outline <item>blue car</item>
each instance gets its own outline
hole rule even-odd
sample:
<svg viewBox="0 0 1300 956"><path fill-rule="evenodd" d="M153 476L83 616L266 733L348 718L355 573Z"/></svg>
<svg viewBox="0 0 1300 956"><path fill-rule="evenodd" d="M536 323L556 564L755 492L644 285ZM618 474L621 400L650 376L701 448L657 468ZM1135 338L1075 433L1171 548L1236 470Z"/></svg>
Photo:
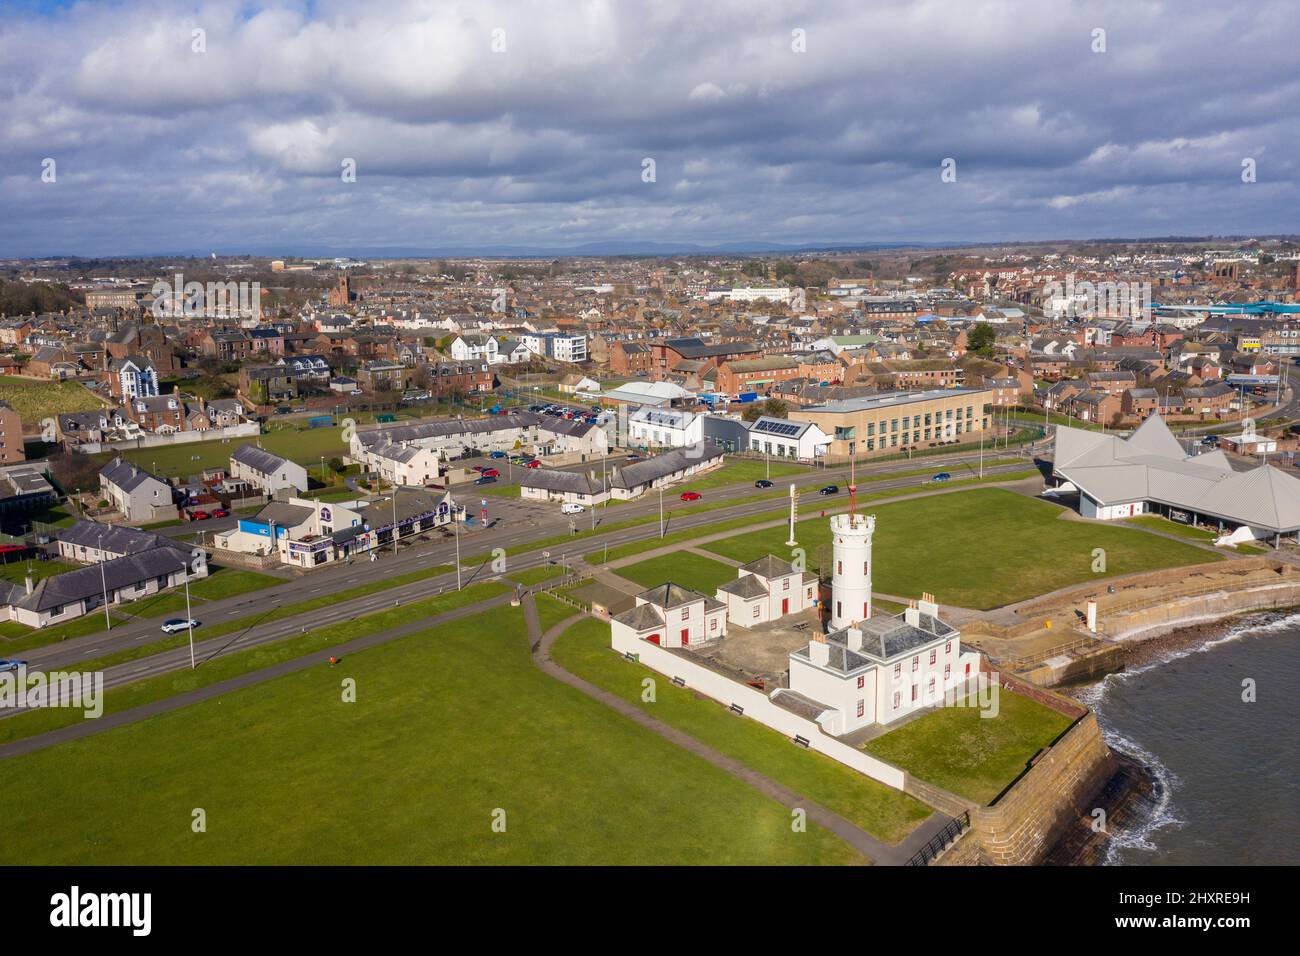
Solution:
<svg viewBox="0 0 1300 956"><path fill-rule="evenodd" d="M481 485L497 482L496 478L492 476L481 476L474 481L474 484Z"/></svg>
<svg viewBox="0 0 1300 956"><path fill-rule="evenodd" d="M12 671L16 671L21 667L26 666L27 662L23 660L0 658L0 672Z"/></svg>
<svg viewBox="0 0 1300 956"><path fill-rule="evenodd" d="M932 482L945 482L951 479L951 474L946 472L939 472L932 476Z"/></svg>
<svg viewBox="0 0 1300 956"><path fill-rule="evenodd" d="M496 451L492 451L489 455L490 458L495 459L503 459L507 457L507 452L498 450Z"/></svg>

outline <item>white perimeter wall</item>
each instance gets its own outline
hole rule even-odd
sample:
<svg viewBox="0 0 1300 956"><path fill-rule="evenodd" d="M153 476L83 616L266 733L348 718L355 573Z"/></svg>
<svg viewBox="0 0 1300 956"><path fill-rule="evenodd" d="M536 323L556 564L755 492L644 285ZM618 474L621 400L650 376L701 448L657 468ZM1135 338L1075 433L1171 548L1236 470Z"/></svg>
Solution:
<svg viewBox="0 0 1300 956"><path fill-rule="evenodd" d="M776 705L761 691L738 683L672 652L612 629L612 646L617 652L638 654L641 663L671 678L678 677L684 681L687 688L703 694L726 706L737 704L744 709L744 717L753 719L791 738L801 736L809 740L811 748L893 788L903 790L907 778L904 771L826 735L817 723L798 716Z"/></svg>

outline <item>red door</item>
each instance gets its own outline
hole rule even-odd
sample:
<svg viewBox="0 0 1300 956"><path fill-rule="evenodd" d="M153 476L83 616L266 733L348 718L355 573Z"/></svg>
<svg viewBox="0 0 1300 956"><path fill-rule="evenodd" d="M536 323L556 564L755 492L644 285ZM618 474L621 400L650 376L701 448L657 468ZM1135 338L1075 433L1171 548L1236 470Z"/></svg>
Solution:
<svg viewBox="0 0 1300 956"><path fill-rule="evenodd" d="M783 616L789 613L789 598L783 598L782 603L782 610L781 612Z"/></svg>
<svg viewBox="0 0 1300 956"><path fill-rule="evenodd" d="M682 629L681 634L681 643L683 647L689 645L689 629Z"/></svg>
<svg viewBox="0 0 1300 956"><path fill-rule="evenodd" d="M660 644L660 634L653 634L648 637L647 641L653 644L658 645Z"/></svg>

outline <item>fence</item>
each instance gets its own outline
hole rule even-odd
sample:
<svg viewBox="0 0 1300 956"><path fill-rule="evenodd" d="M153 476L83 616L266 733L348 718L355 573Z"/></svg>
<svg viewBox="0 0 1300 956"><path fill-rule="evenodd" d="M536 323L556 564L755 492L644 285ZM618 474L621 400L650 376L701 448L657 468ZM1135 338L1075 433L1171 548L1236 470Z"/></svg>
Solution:
<svg viewBox="0 0 1300 956"><path fill-rule="evenodd" d="M867 754L825 734L818 723L785 710L760 691L737 682L673 652L632 636L615 634L612 648L622 654L636 654L641 663L722 704L741 714L778 731L792 740L798 736L808 741L808 748L819 752L895 789L905 790L907 775L903 770Z"/></svg>
<svg viewBox="0 0 1300 956"><path fill-rule="evenodd" d="M938 833L932 838L906 862L906 866L926 866L936 858L970 826L969 813L963 813L953 819Z"/></svg>

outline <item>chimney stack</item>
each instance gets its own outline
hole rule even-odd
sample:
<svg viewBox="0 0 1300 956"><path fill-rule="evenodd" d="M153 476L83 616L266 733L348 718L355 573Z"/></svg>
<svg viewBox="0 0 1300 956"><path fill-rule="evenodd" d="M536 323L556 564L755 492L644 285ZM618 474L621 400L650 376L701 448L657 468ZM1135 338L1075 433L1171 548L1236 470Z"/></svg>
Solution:
<svg viewBox="0 0 1300 956"><path fill-rule="evenodd" d="M922 597L917 606L920 613L926 614L937 618L939 613L939 608L933 594L925 592Z"/></svg>
<svg viewBox="0 0 1300 956"><path fill-rule="evenodd" d="M849 649L859 653L862 649L863 643L863 638L862 631L857 627L850 627L847 631L847 640Z"/></svg>
<svg viewBox="0 0 1300 956"><path fill-rule="evenodd" d="M920 611L915 600L910 600L904 614L905 623L916 628L920 626Z"/></svg>
<svg viewBox="0 0 1300 956"><path fill-rule="evenodd" d="M829 646L824 636L819 634L813 636L809 645L809 654L810 660L813 664L826 667L829 663Z"/></svg>

